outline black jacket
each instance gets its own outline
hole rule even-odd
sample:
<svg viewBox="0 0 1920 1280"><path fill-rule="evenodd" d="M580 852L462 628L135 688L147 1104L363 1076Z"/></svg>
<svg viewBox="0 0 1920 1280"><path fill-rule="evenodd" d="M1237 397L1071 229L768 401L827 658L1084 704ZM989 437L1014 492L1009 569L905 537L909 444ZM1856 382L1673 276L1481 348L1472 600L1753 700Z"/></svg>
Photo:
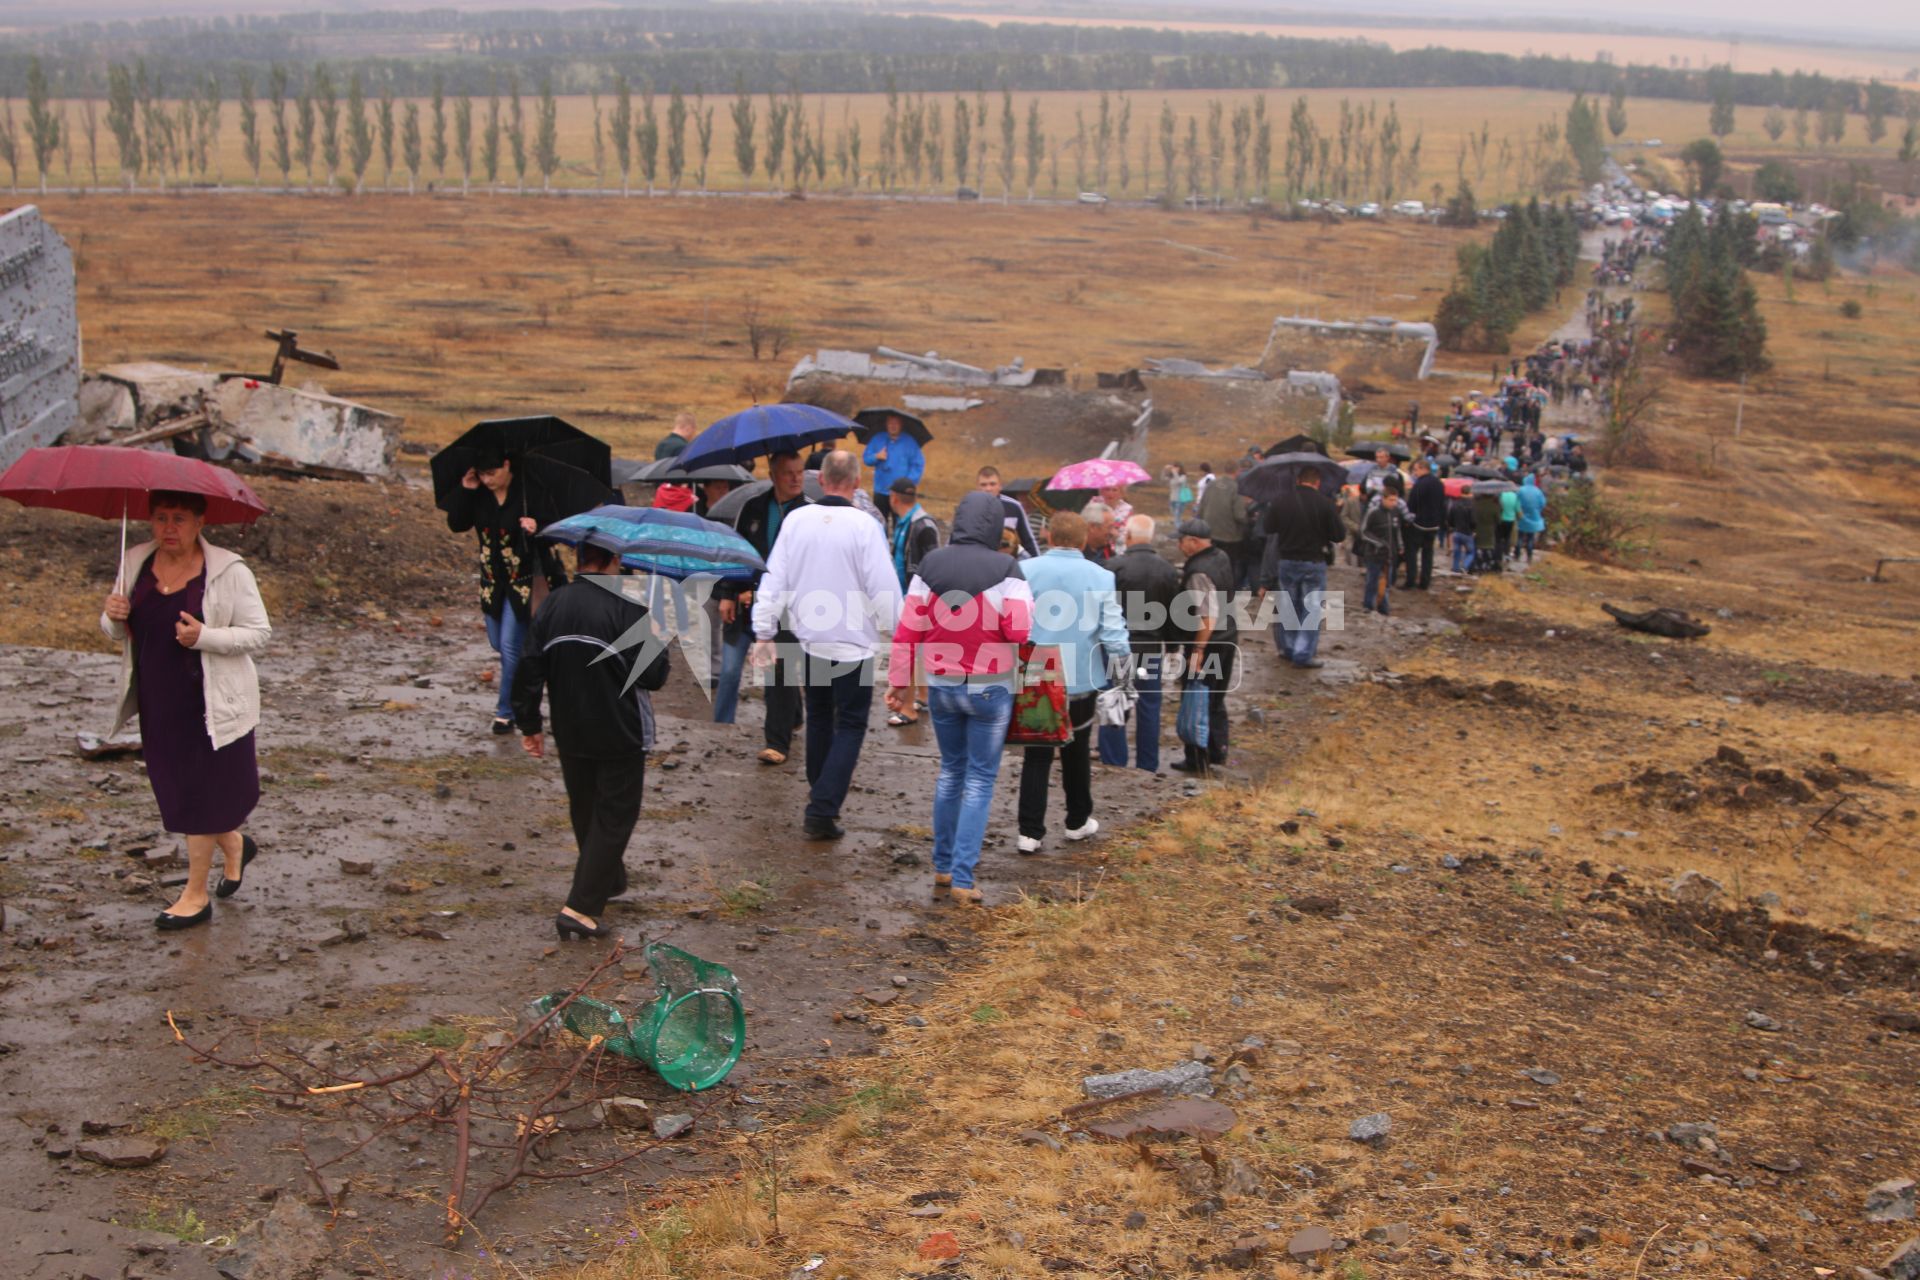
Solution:
<svg viewBox="0 0 1920 1280"><path fill-rule="evenodd" d="M1412 524L1424 533L1435 533L1443 527L1446 519L1447 501L1444 483L1430 473L1420 477L1414 481L1405 504Z"/></svg>
<svg viewBox="0 0 1920 1280"><path fill-rule="evenodd" d="M1167 643L1179 643L1181 636L1172 621L1173 604L1181 588L1181 574L1152 547L1132 546L1106 563L1114 575L1116 589L1126 620L1131 650L1136 656L1160 652Z"/></svg>
<svg viewBox="0 0 1920 1280"><path fill-rule="evenodd" d="M642 754L653 742L654 719L648 693L663 686L669 669L666 640L655 638L644 606L582 577L552 592L537 611L514 678L512 701L516 721L523 735L542 732L541 701L546 692L556 749L563 756L611 758Z"/></svg>
<svg viewBox="0 0 1920 1280"><path fill-rule="evenodd" d="M1193 579L1203 573L1210 581L1224 608L1216 621L1208 643L1229 643L1237 638L1237 624L1230 611L1236 577L1232 561L1226 552L1216 544L1201 551L1188 559L1181 571L1181 589L1183 593L1194 590ZM1190 643L1198 634L1199 623L1190 630L1178 621L1183 617L1198 618L1202 609L1197 601L1189 608L1178 610L1174 631L1182 644Z"/></svg>
<svg viewBox="0 0 1920 1280"><path fill-rule="evenodd" d="M770 557L773 542L779 530L772 528L771 515L775 493L770 489L745 503L734 522L734 529L751 544L764 560ZM724 581L715 588L715 598L736 600L748 591L757 589L759 578L748 581ZM751 630L743 608L726 631L729 636L737 636ZM783 517L807 503L808 499L803 495L781 505Z"/></svg>
<svg viewBox="0 0 1920 1280"><path fill-rule="evenodd" d="M1370 507L1363 519L1357 538L1356 548L1362 559L1371 562L1384 561L1391 565L1403 559L1405 507L1388 508L1383 502Z"/></svg>
<svg viewBox="0 0 1920 1280"><path fill-rule="evenodd" d="M553 543L537 541L520 526L521 517L532 517L540 527L560 517L530 501L524 482L516 476L502 501L495 499L490 489L454 489L446 516L450 532L476 531L479 544L480 605L484 613L497 618L509 606L524 623L530 615L534 574L544 574L550 589L566 582L565 568Z"/></svg>
<svg viewBox="0 0 1920 1280"><path fill-rule="evenodd" d="M1297 486L1289 493L1278 496L1266 509L1265 531L1275 537L1274 553L1278 560L1319 563L1326 562L1328 547L1342 542L1348 534L1335 502L1311 486Z"/></svg>
<svg viewBox="0 0 1920 1280"><path fill-rule="evenodd" d="M1448 527L1452 533L1474 536L1476 532L1476 521L1474 504L1471 498L1462 497L1450 500L1447 515Z"/></svg>

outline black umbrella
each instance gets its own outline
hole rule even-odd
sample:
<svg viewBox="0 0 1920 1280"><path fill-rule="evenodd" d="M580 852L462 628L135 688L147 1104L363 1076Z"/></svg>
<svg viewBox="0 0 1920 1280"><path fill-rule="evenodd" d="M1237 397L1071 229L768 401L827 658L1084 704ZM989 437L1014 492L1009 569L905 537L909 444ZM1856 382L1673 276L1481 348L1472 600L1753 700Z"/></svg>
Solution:
<svg viewBox="0 0 1920 1280"><path fill-rule="evenodd" d="M1506 473L1501 468L1475 464L1464 464L1454 468L1454 474L1458 476L1487 481L1504 479Z"/></svg>
<svg viewBox="0 0 1920 1280"><path fill-rule="evenodd" d="M1362 441L1353 443L1346 451L1349 458L1372 459L1379 450L1386 450L1390 457L1400 460L1408 460L1411 456L1411 451L1406 444L1395 441Z"/></svg>
<svg viewBox="0 0 1920 1280"><path fill-rule="evenodd" d="M431 458L436 507L451 511L467 471L509 460L522 487L529 514L543 524L619 500L611 481L611 451L608 445L554 416L482 421Z"/></svg>
<svg viewBox="0 0 1920 1280"><path fill-rule="evenodd" d="M733 489L707 510L705 518L730 526L734 525L747 504L772 489L772 480L752 480ZM809 472L804 475L803 494L810 501L818 501L822 495L817 472Z"/></svg>
<svg viewBox="0 0 1920 1280"><path fill-rule="evenodd" d="M753 474L743 467L729 463L711 463L690 469L682 469L678 456L654 460L639 467L622 483L665 484L689 484L713 481L724 481L734 484L744 484L754 480Z"/></svg>
<svg viewBox="0 0 1920 1280"><path fill-rule="evenodd" d="M1273 444L1264 453L1264 457L1271 459L1283 454L1307 452L1314 452L1324 457L1328 456L1326 446L1312 437L1302 434L1296 434Z"/></svg>
<svg viewBox="0 0 1920 1280"><path fill-rule="evenodd" d="M1296 487L1302 470L1310 469L1321 473L1323 491L1331 492L1340 488L1346 481L1346 467L1319 453L1304 451L1275 455L1251 468L1239 478L1239 495L1254 502L1270 502Z"/></svg>
<svg viewBox="0 0 1920 1280"><path fill-rule="evenodd" d="M895 407L879 407L861 410L852 417L856 427L853 433L856 439L864 445L875 433L884 433L889 416L901 418L904 433L912 437L922 446L929 444L934 437L922 419L904 409Z"/></svg>

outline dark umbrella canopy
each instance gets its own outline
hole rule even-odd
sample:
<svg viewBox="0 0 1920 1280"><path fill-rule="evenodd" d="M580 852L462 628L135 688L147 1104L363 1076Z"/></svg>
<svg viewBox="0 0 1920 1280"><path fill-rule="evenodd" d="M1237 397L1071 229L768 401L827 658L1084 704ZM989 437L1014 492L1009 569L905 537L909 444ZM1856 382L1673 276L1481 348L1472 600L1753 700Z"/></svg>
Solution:
<svg viewBox="0 0 1920 1280"><path fill-rule="evenodd" d="M772 481L761 479L737 486L707 510L706 518L729 526L733 525L749 502L772 489ZM818 501L822 495L817 472L806 472L803 481L803 495L810 501Z"/></svg>
<svg viewBox="0 0 1920 1280"><path fill-rule="evenodd" d="M828 442L855 431L854 423L841 415L811 404L757 405L716 421L691 440L678 458L683 467L691 468L715 462L742 463L754 458L788 452L802 453L811 445Z"/></svg>
<svg viewBox="0 0 1920 1280"><path fill-rule="evenodd" d="M1346 482L1347 468L1323 454L1314 452L1292 452L1273 456L1250 469L1239 478L1239 489L1241 496L1255 502L1270 502L1297 486L1302 471L1313 470L1321 474L1323 491L1335 491Z"/></svg>
<svg viewBox="0 0 1920 1280"><path fill-rule="evenodd" d="M1323 443L1303 434L1297 434L1276 442L1265 451L1263 456L1271 460L1283 454L1309 452L1317 453L1323 457L1328 456L1326 447Z"/></svg>
<svg viewBox="0 0 1920 1280"><path fill-rule="evenodd" d="M750 483L755 477L746 468L730 463L716 463L688 469L682 465L679 457L658 459L639 467L626 482L654 484L688 484L723 481L735 484Z"/></svg>
<svg viewBox="0 0 1920 1280"><path fill-rule="evenodd" d="M1460 476L1478 480L1502 480L1506 473L1501 468L1476 464L1464 464L1454 468L1454 474Z"/></svg>
<svg viewBox="0 0 1920 1280"><path fill-rule="evenodd" d="M876 433L884 433L888 417L899 417L903 424L903 434L910 436L921 446L929 445L933 437L923 420L902 408L888 406L861 410L853 416L855 438L864 444Z"/></svg>
<svg viewBox="0 0 1920 1280"><path fill-rule="evenodd" d="M1411 450L1406 444L1395 441L1356 441L1347 450L1347 456L1353 458L1372 459L1379 450L1386 450L1391 458L1404 461L1411 458Z"/></svg>
<svg viewBox="0 0 1920 1280"><path fill-rule="evenodd" d="M524 487L529 513L542 520L558 519L616 500L611 477L611 452L609 446L559 418L550 416L482 421L431 458L436 507L450 511L468 470L490 468L505 458Z"/></svg>

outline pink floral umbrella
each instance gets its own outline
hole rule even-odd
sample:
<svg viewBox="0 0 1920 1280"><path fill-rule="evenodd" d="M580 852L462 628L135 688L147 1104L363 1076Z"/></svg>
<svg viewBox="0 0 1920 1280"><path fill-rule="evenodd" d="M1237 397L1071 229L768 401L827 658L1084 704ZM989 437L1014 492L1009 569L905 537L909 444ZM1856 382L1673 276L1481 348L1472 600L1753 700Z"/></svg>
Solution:
<svg viewBox="0 0 1920 1280"><path fill-rule="evenodd" d="M1070 464L1060 469L1045 486L1049 490L1097 490L1109 487L1124 487L1132 484L1149 482L1153 478L1143 467L1130 461L1116 459L1096 458Z"/></svg>

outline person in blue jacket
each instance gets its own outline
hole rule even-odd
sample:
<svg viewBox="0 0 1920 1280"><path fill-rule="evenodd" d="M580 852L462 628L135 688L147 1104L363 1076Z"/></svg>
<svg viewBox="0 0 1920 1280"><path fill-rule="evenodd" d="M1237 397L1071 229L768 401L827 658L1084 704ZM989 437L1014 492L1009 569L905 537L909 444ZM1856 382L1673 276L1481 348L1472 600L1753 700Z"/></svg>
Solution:
<svg viewBox="0 0 1920 1280"><path fill-rule="evenodd" d="M1517 524L1518 538L1517 558L1520 549L1525 551L1527 563L1531 564L1539 536L1545 532L1546 495L1540 487L1536 475L1528 474L1517 494L1518 514Z"/></svg>
<svg viewBox="0 0 1920 1280"><path fill-rule="evenodd" d="M896 480L905 479L918 486L925 470L925 457L917 441L904 431L904 421L897 414L888 414L884 433L876 432L868 441L862 459L872 469L874 498L881 510L888 510L891 487Z"/></svg>
<svg viewBox="0 0 1920 1280"><path fill-rule="evenodd" d="M1096 735L1096 694L1109 685L1111 673L1128 671L1132 652L1113 572L1086 559L1087 521L1077 513L1062 511L1048 523L1049 552L1020 564L1034 599L1033 644L1058 647L1073 736L1057 750L1051 745L1024 748L1018 800L1018 852L1027 856L1038 852L1045 833L1050 779L1056 754L1060 757L1066 803L1065 836L1070 841L1082 841L1098 832L1091 788L1091 748Z"/></svg>

